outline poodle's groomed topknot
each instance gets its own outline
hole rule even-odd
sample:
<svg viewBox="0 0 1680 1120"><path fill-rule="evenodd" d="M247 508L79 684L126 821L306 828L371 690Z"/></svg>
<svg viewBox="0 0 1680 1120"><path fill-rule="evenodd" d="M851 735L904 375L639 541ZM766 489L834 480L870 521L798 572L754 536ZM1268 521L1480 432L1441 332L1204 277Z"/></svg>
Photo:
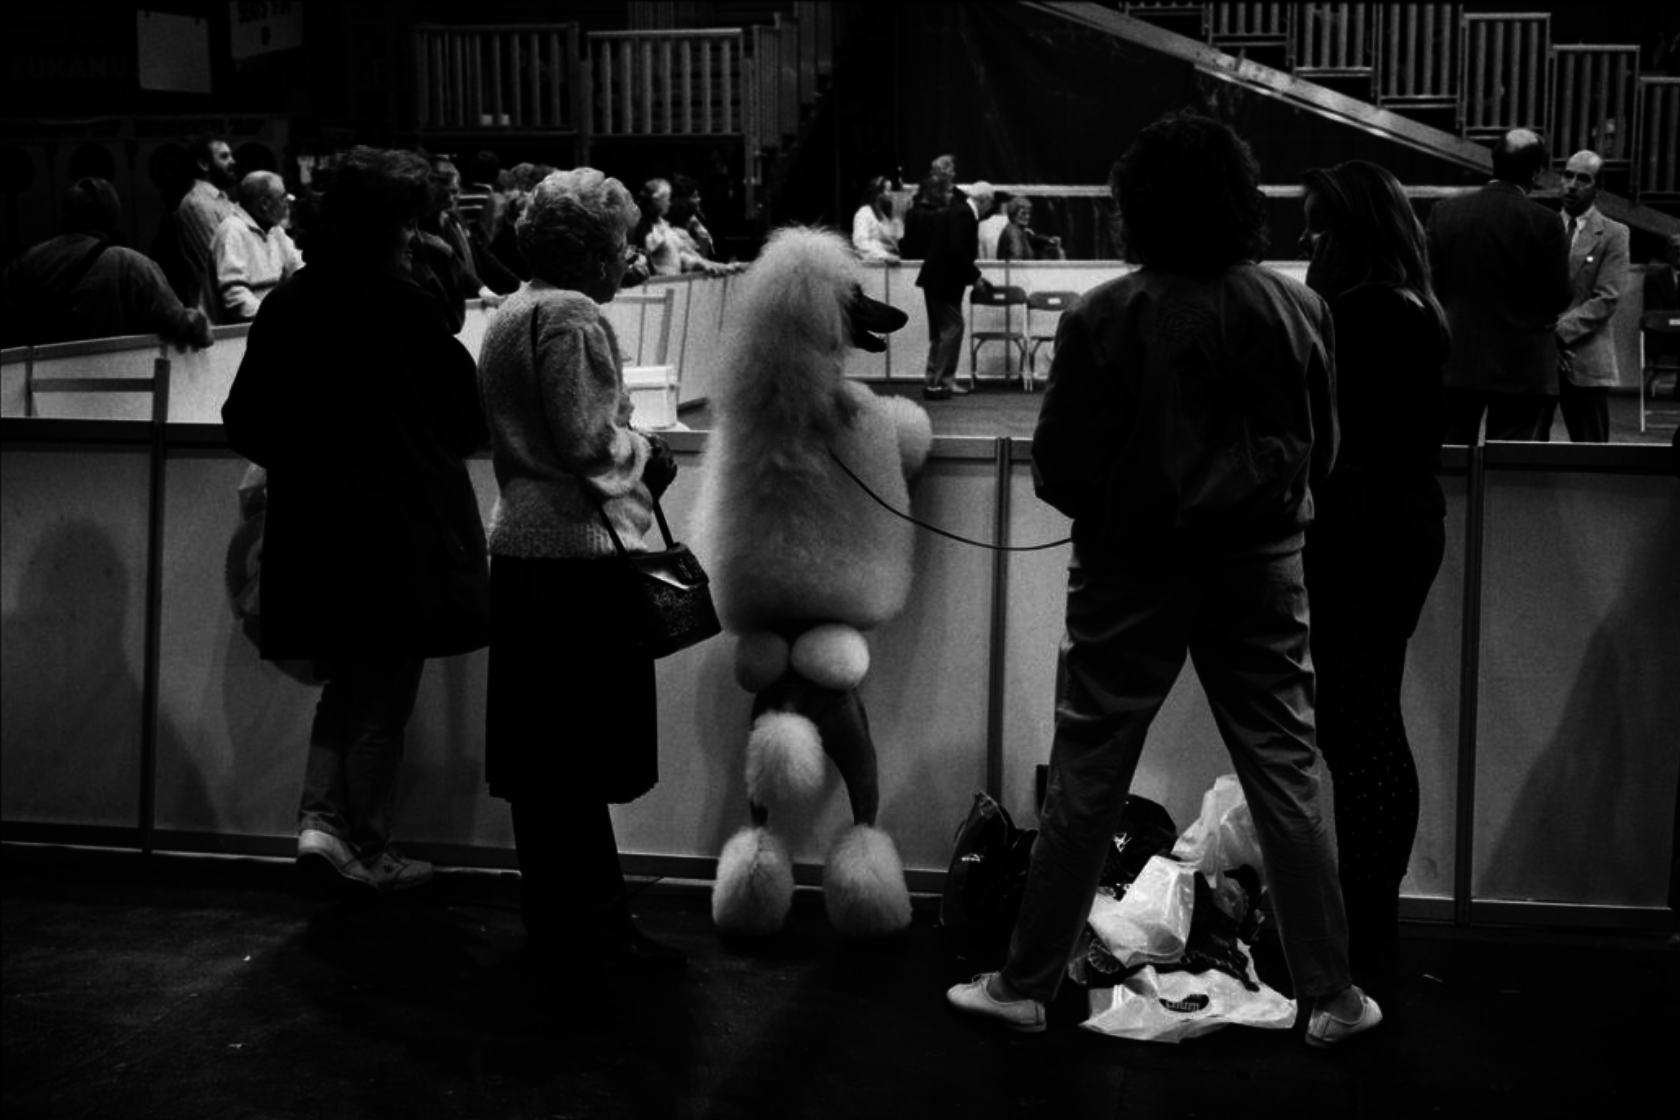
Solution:
<svg viewBox="0 0 1680 1120"><path fill-rule="evenodd" d="M731 317L739 326L730 332L716 371L719 415L782 432L825 431L850 418L840 386L844 362L851 346L846 307L854 288L863 278L863 269L845 241L831 230L794 226L777 230L744 276L739 298L732 301Z"/></svg>

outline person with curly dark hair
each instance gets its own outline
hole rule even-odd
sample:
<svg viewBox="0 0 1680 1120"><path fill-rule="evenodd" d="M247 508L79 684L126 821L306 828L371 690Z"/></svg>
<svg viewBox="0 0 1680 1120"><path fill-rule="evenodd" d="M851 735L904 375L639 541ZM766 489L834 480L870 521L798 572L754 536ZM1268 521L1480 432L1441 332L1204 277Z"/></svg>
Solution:
<svg viewBox="0 0 1680 1120"><path fill-rule="evenodd" d="M262 300L222 414L229 447L267 470L267 502L261 560L260 655L272 661L308 660L324 684L311 729L299 814L298 864L328 879L384 892L420 886L432 877L431 864L403 855L391 842L404 737L427 659L466 653L489 643L489 578L484 528L465 458L488 442L472 355L454 338L443 307L409 279L417 221L430 203L430 167L418 153L355 148L322 175L324 188L302 207L308 263Z"/></svg>
<svg viewBox="0 0 1680 1120"><path fill-rule="evenodd" d="M1407 647L1443 558L1445 501L1438 479L1445 422L1441 369L1451 346L1446 315L1433 293L1423 227L1395 176L1374 163L1351 161L1304 175L1308 286L1329 303L1335 328L1340 446L1334 471L1314 492L1315 520L1307 534L1303 563L1312 607L1311 645L1316 676L1317 742L1333 780L1339 872L1349 928L1353 976L1378 997L1388 997L1398 976L1398 899L1419 822L1419 782L1400 703Z"/></svg>
<svg viewBox="0 0 1680 1120"><path fill-rule="evenodd" d="M1021 909L1004 967L948 991L953 1006L1023 1031L1041 1031L1090 908L1148 731L1189 653L1250 807L1296 998L1310 1010L1306 1042L1333 1045L1381 1022L1377 1004L1352 985L1334 849L1321 809L1313 736L1313 681L1301 549L1314 510L1310 487L1328 475L1336 450L1332 324L1325 303L1304 286L1254 262L1266 238L1258 167L1247 146L1225 124L1176 112L1145 128L1121 158L1111 179L1127 253L1140 268L1093 290L1064 315L1031 454L1037 495L1072 518L1073 543L1048 784Z"/></svg>

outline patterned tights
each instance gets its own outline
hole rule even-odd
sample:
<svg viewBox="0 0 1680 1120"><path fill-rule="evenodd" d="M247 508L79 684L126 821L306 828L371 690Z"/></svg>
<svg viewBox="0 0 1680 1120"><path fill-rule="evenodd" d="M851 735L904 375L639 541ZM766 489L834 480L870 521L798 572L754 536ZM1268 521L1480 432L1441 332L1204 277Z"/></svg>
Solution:
<svg viewBox="0 0 1680 1120"><path fill-rule="evenodd" d="M1378 628L1323 626L1315 616L1312 647L1317 680L1317 742L1332 778L1339 871L1349 925L1350 959L1356 982L1377 992L1392 985L1397 967L1399 893L1419 823L1419 780L1401 713L1401 685L1405 664L1406 638L1377 632Z"/></svg>

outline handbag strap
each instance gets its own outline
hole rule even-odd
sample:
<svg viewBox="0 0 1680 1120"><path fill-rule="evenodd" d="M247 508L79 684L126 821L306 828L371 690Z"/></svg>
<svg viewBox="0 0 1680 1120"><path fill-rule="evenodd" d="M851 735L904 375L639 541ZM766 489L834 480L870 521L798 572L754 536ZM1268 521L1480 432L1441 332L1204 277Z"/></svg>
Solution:
<svg viewBox="0 0 1680 1120"><path fill-rule="evenodd" d="M629 553L606 511L605 506L598 494L584 480L580 479L582 488L592 500L620 556L629 559ZM538 348L540 329L540 302L533 302L530 318L530 347L533 372L538 368ZM675 543L658 498L650 494L654 513L667 549L671 548Z"/></svg>

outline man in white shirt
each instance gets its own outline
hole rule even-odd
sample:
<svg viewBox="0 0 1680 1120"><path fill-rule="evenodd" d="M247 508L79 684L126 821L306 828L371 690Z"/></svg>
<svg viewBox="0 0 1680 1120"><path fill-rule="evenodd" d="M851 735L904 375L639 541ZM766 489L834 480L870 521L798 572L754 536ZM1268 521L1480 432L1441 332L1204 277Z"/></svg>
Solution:
<svg viewBox="0 0 1680 1120"><path fill-rule="evenodd" d="M262 298L304 264L301 255L282 225L289 212L289 201L283 179L272 172L258 171L248 174L239 185L240 202L218 227L211 244L219 299L219 322L236 323L254 319Z"/></svg>
<svg viewBox="0 0 1680 1120"><path fill-rule="evenodd" d="M1570 304L1557 320L1556 334L1561 353L1558 402L1571 442L1609 442L1608 392L1617 379L1617 357L1610 324L1620 299L1628 284L1629 227L1604 217L1594 204L1601 188L1602 157L1584 149L1570 157L1562 174L1562 217L1569 246Z"/></svg>

